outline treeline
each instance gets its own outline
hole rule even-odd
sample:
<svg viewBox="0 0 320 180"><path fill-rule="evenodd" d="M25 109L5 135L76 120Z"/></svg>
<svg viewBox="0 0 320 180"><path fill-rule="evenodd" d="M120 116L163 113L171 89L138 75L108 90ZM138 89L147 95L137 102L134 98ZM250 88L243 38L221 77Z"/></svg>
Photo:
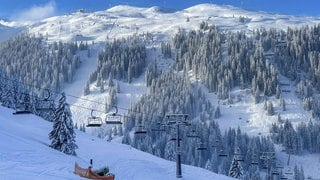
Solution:
<svg viewBox="0 0 320 180"><path fill-rule="evenodd" d="M273 63L277 66L279 72L289 78L290 80L295 82L297 95L302 99L305 110L311 111L314 118L319 118L320 114L320 99L318 96L320 88L320 66L319 62L320 48L320 24L312 26L303 26L299 28L292 28L288 27L286 31L278 31L274 29L269 29L269 30L262 28L253 32L253 34L255 41L259 41L264 52L267 52L269 61Z"/></svg>
<svg viewBox="0 0 320 180"><path fill-rule="evenodd" d="M130 83L132 79L141 75L144 71L146 64L146 48L144 43L138 39L134 37L130 37L126 39L116 39L112 42L107 42L103 51L98 54L98 64L97 68L90 76L89 82L92 83L95 81L97 82L97 86L99 87L103 85L103 81L111 79L123 80Z"/></svg>
<svg viewBox="0 0 320 180"><path fill-rule="evenodd" d="M319 153L320 151L320 124L310 122L306 123L302 122L295 127L297 128L294 128L290 121L286 120L282 126L282 124L278 124L278 125L274 123L271 128L270 131L273 135L271 136L275 143L278 143L283 145L288 153L298 154L302 154L304 152L315 153Z"/></svg>
<svg viewBox="0 0 320 180"><path fill-rule="evenodd" d="M0 87L1 95L0 100L3 106L15 109L18 111L22 110L31 112L42 117L47 120L52 121L55 105L53 100L55 95L63 89L65 83L71 83L74 75L81 62L80 57L77 52L88 49L88 45L84 43L69 43L55 42L49 45L42 36L37 37L26 32L18 35L0 44L0 66L1 70L0 77Z"/></svg>
<svg viewBox="0 0 320 180"><path fill-rule="evenodd" d="M192 124L187 127L180 126L182 140L181 143L182 163L205 168L218 173L228 175L235 150L238 147L243 155L244 162L242 164L244 171L244 176L249 179L253 177L260 178L258 168L251 165L252 161L259 161L261 167L265 165L258 157L263 151L274 152L273 142L268 138L262 137L251 138L247 135L241 132L240 129L230 129L225 131L225 133L221 133L218 123L215 122L216 114L220 113L219 106L213 106L206 98L204 93L199 86L192 84L189 79L185 74L176 72L171 69L163 73L153 80L150 85L148 94L143 96L139 101L130 108L124 126L124 134L123 143L129 144L143 151L151 153L160 157L174 161L176 152L175 141L171 141L175 134L174 128L166 128L165 132L153 131L151 130L161 128L159 124L165 124L165 114L170 113L187 113L189 122ZM147 136L135 135L134 137L130 136L131 130L139 130L142 125L147 131ZM191 132L195 132L199 138L186 138ZM208 148L206 151L200 151L196 149L202 145ZM221 153L228 155L227 157L220 157Z"/></svg>
<svg viewBox="0 0 320 180"><path fill-rule="evenodd" d="M50 96L51 92L47 91L42 91L41 95L37 95L31 91L29 87L25 85L21 82L17 78L7 77L0 70L0 101L1 105L15 110L14 113L20 113L18 112L27 113L32 113L41 117L49 121L53 121L54 115L54 110L56 105L53 99L53 96Z"/></svg>
<svg viewBox="0 0 320 180"><path fill-rule="evenodd" d="M62 90L64 82L71 83L76 70L80 65L80 56L76 54L81 46L81 49L86 49L87 46L84 44L55 42L52 44L46 44L44 37L36 37L27 33L23 33L0 44L0 66L4 75L10 79L17 78L17 80L31 86L27 88L33 88L33 91L38 91L41 89L51 89L57 91Z"/></svg>
<svg viewBox="0 0 320 180"><path fill-rule="evenodd" d="M196 31L194 30L187 33L181 30L177 34L174 38L174 46L177 50L176 63L177 70L189 71L191 70L197 78L201 79L211 92L216 92L219 98L224 99L228 98L232 88L236 87L245 88L251 88L253 93L260 95L260 93L269 96L276 94L278 86L277 72L275 66L266 60L261 42L255 39L255 37L249 37L243 32L228 33L226 34L221 32L217 27L213 26L202 25L203 29Z"/></svg>

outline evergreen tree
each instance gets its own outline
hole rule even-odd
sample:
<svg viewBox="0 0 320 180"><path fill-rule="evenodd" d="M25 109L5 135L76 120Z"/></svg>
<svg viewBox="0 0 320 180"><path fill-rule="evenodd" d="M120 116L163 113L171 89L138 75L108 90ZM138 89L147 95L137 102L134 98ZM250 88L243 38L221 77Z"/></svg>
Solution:
<svg viewBox="0 0 320 180"><path fill-rule="evenodd" d="M214 118L217 119L221 117L221 112L219 106L217 106L216 110L215 108Z"/></svg>
<svg viewBox="0 0 320 180"><path fill-rule="evenodd" d="M267 115L270 116L274 115L274 110L273 105L271 101L268 101L267 104Z"/></svg>
<svg viewBox="0 0 320 180"><path fill-rule="evenodd" d="M84 90L84 94L85 96L89 94L90 94L90 82L88 81L85 86Z"/></svg>
<svg viewBox="0 0 320 180"><path fill-rule="evenodd" d="M237 157L234 157L229 170L229 176L236 178L239 178L240 179L243 174L243 171L241 166L236 158Z"/></svg>
<svg viewBox="0 0 320 180"><path fill-rule="evenodd" d="M70 155L76 155L75 148L76 150L77 146L75 143L75 136L74 127L73 125L72 116L69 105L66 102L66 98L65 93L62 93L62 95L59 101L58 107L56 108L54 121L53 124L53 129L49 134L49 139L52 141L50 147L51 147L64 153Z"/></svg>
<svg viewBox="0 0 320 180"><path fill-rule="evenodd" d="M283 99L281 99L280 104L283 111L286 111L286 107L285 100Z"/></svg>

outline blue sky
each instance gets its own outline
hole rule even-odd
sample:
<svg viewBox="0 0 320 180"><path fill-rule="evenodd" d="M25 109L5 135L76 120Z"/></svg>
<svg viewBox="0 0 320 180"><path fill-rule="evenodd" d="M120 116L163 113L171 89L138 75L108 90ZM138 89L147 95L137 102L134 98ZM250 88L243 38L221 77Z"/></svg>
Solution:
<svg viewBox="0 0 320 180"><path fill-rule="evenodd" d="M193 5L201 3L213 3L223 5L231 5L249 10L263 11L275 13L287 14L303 16L303 15L312 16L320 16L320 0L0 0L1 3L0 8L0 18L12 20L35 20L54 15L58 15L74 11L83 8L90 11L103 10L116 5L124 4L147 7L155 6L159 6L177 10L192 6Z"/></svg>

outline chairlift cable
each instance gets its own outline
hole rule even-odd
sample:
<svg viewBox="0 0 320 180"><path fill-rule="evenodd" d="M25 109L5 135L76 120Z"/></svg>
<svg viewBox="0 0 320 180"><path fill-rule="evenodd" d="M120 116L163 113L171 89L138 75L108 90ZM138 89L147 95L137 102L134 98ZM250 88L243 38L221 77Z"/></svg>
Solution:
<svg viewBox="0 0 320 180"><path fill-rule="evenodd" d="M17 83L34 88L47 91L50 93L57 94L61 94L61 92L55 91L51 89L47 88L35 87L37 86L28 83L24 83L20 81L11 79L0 75L0 78L13 82ZM98 101L91 100L86 98L84 98L77 96L65 93L66 96L69 97L70 97L84 101L91 102L100 105L104 105L106 104ZM145 113L132 111L131 109L130 109L122 107L116 106L118 110L119 109L129 111L133 113L138 113L143 114ZM68 105L72 106L77 107L89 110L92 110L92 108L90 108L82 106L71 104ZM95 109L94 111L105 113L104 111L97 110ZM37 97L38 99L38 96L32 95L28 93L29 95L33 97ZM49 94L47 98L48 98L52 95L50 94Z"/></svg>

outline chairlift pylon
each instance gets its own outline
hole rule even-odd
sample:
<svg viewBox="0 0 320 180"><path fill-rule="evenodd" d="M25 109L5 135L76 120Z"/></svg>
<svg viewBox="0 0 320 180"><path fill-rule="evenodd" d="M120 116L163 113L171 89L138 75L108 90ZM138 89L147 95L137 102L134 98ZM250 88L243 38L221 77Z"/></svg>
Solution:
<svg viewBox="0 0 320 180"><path fill-rule="evenodd" d="M91 117L88 117L87 122L88 120L88 125L87 123L86 127L100 127L103 123L101 117L93 116L93 111L95 110L91 110Z"/></svg>

